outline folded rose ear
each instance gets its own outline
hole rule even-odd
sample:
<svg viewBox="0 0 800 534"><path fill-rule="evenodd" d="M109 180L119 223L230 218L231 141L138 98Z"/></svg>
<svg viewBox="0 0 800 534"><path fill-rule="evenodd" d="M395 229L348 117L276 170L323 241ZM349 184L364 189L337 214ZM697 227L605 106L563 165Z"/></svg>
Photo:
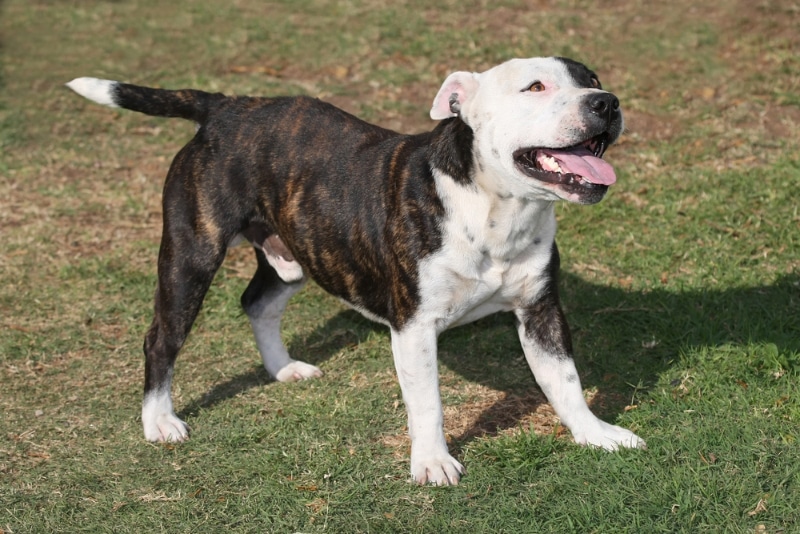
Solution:
<svg viewBox="0 0 800 534"><path fill-rule="evenodd" d="M444 82L434 100L430 113L430 117L434 120L440 120L458 116L463 106L474 94L478 86L477 76L473 73L461 71L450 74Z"/></svg>

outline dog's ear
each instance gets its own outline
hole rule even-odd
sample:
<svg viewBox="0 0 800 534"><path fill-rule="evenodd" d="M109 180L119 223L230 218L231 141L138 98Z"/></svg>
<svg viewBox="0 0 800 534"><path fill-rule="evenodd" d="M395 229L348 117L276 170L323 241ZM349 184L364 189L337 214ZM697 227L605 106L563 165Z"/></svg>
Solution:
<svg viewBox="0 0 800 534"><path fill-rule="evenodd" d="M463 71L450 74L444 82L434 100L430 113L430 117L434 120L441 120L452 117L458 116L465 102L471 99L471 98L477 90L478 85L477 74Z"/></svg>

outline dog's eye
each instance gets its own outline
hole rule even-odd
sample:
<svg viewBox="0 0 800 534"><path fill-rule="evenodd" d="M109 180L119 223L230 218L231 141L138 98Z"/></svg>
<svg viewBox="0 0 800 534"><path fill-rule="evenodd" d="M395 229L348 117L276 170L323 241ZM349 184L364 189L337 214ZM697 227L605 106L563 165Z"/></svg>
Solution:
<svg viewBox="0 0 800 534"><path fill-rule="evenodd" d="M545 91L545 86L542 82L538 81L537 81L533 83L526 89L526 91L535 92L541 92Z"/></svg>
<svg viewBox="0 0 800 534"><path fill-rule="evenodd" d="M592 88L600 89L601 87L601 85L598 79L599 78L593 77L591 77L590 83L591 81Z"/></svg>

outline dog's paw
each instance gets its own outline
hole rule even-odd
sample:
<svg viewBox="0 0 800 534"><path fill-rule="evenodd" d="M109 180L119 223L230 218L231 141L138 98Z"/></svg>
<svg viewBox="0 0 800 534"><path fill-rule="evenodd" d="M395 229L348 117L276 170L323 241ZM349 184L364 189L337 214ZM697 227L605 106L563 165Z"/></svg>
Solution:
<svg viewBox="0 0 800 534"><path fill-rule="evenodd" d="M615 451L621 448L633 448L646 449L646 445L645 441L629 430L597 420L597 424L593 426L590 430L582 432L573 432L576 443L583 444L604 449L610 451Z"/></svg>
<svg viewBox="0 0 800 534"><path fill-rule="evenodd" d="M181 442L187 440L189 436L189 427L181 420L173 414L162 414L157 415L152 421L144 421L144 433L147 440L153 442Z"/></svg>
<svg viewBox="0 0 800 534"><path fill-rule="evenodd" d="M275 376L276 380L283 382L291 382L320 377L323 375L320 369L315 366L299 361L294 361L282 367Z"/></svg>
<svg viewBox="0 0 800 534"><path fill-rule="evenodd" d="M412 479L418 484L423 485L428 483L439 486L450 485L458 485L461 477L466 473L465 468L445 451L444 453L427 455L419 455L412 457L411 466L411 471Z"/></svg>

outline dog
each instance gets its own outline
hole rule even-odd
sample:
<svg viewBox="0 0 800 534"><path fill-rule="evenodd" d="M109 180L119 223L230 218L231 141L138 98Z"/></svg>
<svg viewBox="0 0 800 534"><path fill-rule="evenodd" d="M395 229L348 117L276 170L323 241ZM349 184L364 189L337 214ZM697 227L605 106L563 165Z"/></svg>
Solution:
<svg viewBox="0 0 800 534"><path fill-rule="evenodd" d="M66 84L75 92L98 103L162 117L179 117L197 123L196 135L174 157L163 190L163 231L158 260L154 318L144 340L145 372L142 421L147 441L184 441L190 430L174 413L171 391L174 363L228 248L243 238L254 246L257 270L241 298L267 372L280 382L321 377L319 367L291 358L280 338L281 317L287 303L308 278L367 317L390 327L393 358L409 419L411 477L419 484L456 485L466 470L449 453L445 438L437 368L437 336L443 331L500 311L513 311L524 355L539 386L576 442L610 450L645 447L645 442L632 432L598 419L587 406L573 359L571 337L558 295L559 252L556 246L554 204L559 200L588 205L599 202L616 179L614 169L601 157L624 129L618 97L603 89L597 75L583 64L564 57L512 59L482 73L458 71L447 76L434 99L429 116L439 124L431 131L409 136L369 124L330 104L308 97L232 97L195 90L164 90L93 78L78 78Z"/></svg>

